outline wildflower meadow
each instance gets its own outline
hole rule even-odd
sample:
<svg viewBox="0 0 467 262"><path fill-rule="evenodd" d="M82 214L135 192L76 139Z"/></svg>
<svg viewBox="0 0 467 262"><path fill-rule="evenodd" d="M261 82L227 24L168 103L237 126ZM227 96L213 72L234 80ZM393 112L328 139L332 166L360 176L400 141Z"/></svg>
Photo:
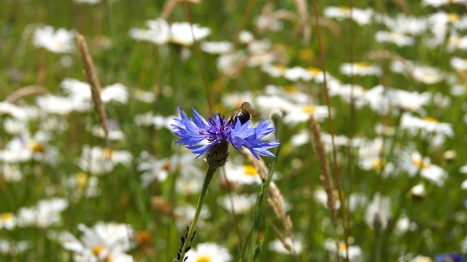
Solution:
<svg viewBox="0 0 467 262"><path fill-rule="evenodd" d="M179 262L278 261L467 262L467 0L386 0L376 1L296 0L292 1L180 0L67 0L63 1L1 0L0 5L0 261L75 261L86 262L175 261Z"/></svg>

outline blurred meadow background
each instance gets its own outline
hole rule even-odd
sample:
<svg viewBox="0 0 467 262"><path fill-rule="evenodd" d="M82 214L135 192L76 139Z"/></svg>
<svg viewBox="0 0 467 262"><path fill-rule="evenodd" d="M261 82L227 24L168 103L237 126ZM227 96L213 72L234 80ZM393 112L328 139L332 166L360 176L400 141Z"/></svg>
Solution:
<svg viewBox="0 0 467 262"><path fill-rule="evenodd" d="M300 0L291 1L143 0L1 0L0 8L0 261L175 261L186 226L191 223L207 167L206 162L175 142L178 138L172 132L172 118L179 117L178 105L192 118L191 107L206 118L215 112L227 117L246 100L262 115L253 119L254 125L262 118L271 121L271 111L275 111L280 147L277 159L263 157L266 167L271 168L272 180L267 194L254 162L244 152L231 148L227 166L218 170L210 186L187 261L202 262L244 261L300 261L466 261L467 247L467 99L467 2L463 0L318 1L316 10L312 1ZM84 35L101 86L99 107L106 113L106 120L100 122L85 73L76 34ZM261 209L254 204L264 192L268 202Z"/></svg>

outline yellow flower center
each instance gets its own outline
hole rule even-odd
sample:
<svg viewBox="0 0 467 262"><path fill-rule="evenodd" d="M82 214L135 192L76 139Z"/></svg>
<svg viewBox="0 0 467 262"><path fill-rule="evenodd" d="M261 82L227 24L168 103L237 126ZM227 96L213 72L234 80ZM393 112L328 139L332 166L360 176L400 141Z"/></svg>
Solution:
<svg viewBox="0 0 467 262"><path fill-rule="evenodd" d="M88 177L86 173L81 172L75 175L75 179L77 186L78 187L83 188L87 185L88 181Z"/></svg>
<svg viewBox="0 0 467 262"><path fill-rule="evenodd" d="M343 243L339 243L339 251L346 251L347 249L345 244Z"/></svg>
<svg viewBox="0 0 467 262"><path fill-rule="evenodd" d="M419 160L412 160L412 161L414 164L422 169L428 169L430 167L429 164L425 163L423 162L425 161Z"/></svg>
<svg viewBox="0 0 467 262"><path fill-rule="evenodd" d="M299 51L299 58L302 60L309 60L313 59L314 55L313 51L310 49L303 49Z"/></svg>
<svg viewBox="0 0 467 262"><path fill-rule="evenodd" d="M301 110L305 113L307 113L311 114L315 112L316 112L316 108L312 106L307 106L305 107Z"/></svg>
<svg viewBox="0 0 467 262"><path fill-rule="evenodd" d="M94 246L92 249L92 254L93 252L94 256L99 257L100 253L104 251L106 249L105 247L101 245L96 245L98 246Z"/></svg>
<svg viewBox="0 0 467 262"><path fill-rule="evenodd" d="M342 13L346 15L350 15L350 13L351 9L348 7L347 7L342 6L338 8L342 11Z"/></svg>
<svg viewBox="0 0 467 262"><path fill-rule="evenodd" d="M11 213L2 213L4 214L0 214L0 221L10 221L14 219L14 215Z"/></svg>
<svg viewBox="0 0 467 262"><path fill-rule="evenodd" d="M366 68L370 67L370 64L369 64L365 62L358 62L360 63L355 63L355 66L361 68Z"/></svg>
<svg viewBox="0 0 467 262"><path fill-rule="evenodd" d="M170 170L171 164L168 160L163 166L162 169L168 171Z"/></svg>
<svg viewBox="0 0 467 262"><path fill-rule="evenodd" d="M250 165L246 165L245 167L244 174L246 175L253 176L257 174L257 172L255 168L253 167L255 166Z"/></svg>
<svg viewBox="0 0 467 262"><path fill-rule="evenodd" d="M32 142L29 146L31 150L31 151L41 153L43 153L41 154L45 153L45 148L41 143L37 142Z"/></svg>
<svg viewBox="0 0 467 262"><path fill-rule="evenodd" d="M113 154L113 153L112 149L108 148L104 148L102 151L102 153L105 159L106 158L111 159Z"/></svg>
<svg viewBox="0 0 467 262"><path fill-rule="evenodd" d="M453 13L448 13L447 15L449 23L450 22L458 22L460 19L458 15Z"/></svg>
<svg viewBox="0 0 467 262"><path fill-rule="evenodd" d="M380 159L375 159L377 160L374 160L372 164L373 168L378 169L376 168L380 168L385 166L385 161Z"/></svg>
<svg viewBox="0 0 467 262"><path fill-rule="evenodd" d="M285 86L284 89L285 92L290 93L295 93L299 91L293 86Z"/></svg>
<svg viewBox="0 0 467 262"><path fill-rule="evenodd" d="M276 69L282 72L285 72L288 68L286 66L280 65L276 65L275 68Z"/></svg>
<svg viewBox="0 0 467 262"><path fill-rule="evenodd" d="M210 257L204 255L199 257L198 257L196 261L197 262L210 262L212 261Z"/></svg>
<svg viewBox="0 0 467 262"><path fill-rule="evenodd" d="M321 70L318 68L313 67L309 67L305 70L308 70L306 71L313 75L317 75L321 73Z"/></svg>
<svg viewBox="0 0 467 262"><path fill-rule="evenodd" d="M419 258L415 261L418 262L433 262L433 260L432 259L423 257L424 258Z"/></svg>
<svg viewBox="0 0 467 262"><path fill-rule="evenodd" d="M430 117L426 117L421 119L423 120L430 123L438 123L438 120L434 118Z"/></svg>

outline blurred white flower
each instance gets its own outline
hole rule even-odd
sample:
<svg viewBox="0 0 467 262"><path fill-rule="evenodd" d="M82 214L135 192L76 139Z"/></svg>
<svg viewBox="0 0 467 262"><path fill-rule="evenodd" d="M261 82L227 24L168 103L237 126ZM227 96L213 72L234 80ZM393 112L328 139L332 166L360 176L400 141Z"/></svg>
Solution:
<svg viewBox="0 0 467 262"><path fill-rule="evenodd" d="M242 185L259 184L261 183L261 180L258 174L256 169L251 165L235 165L229 162L225 165L225 171L226 177L229 182L230 183Z"/></svg>
<svg viewBox="0 0 467 262"><path fill-rule="evenodd" d="M151 103L155 102L156 98L155 93L151 91L146 91L141 89L137 89L133 91L134 98L139 101L141 101L147 103Z"/></svg>
<svg viewBox="0 0 467 262"><path fill-rule="evenodd" d="M420 35L424 33L427 28L427 23L426 18L422 17L421 18L417 17L408 16L404 14L398 14L396 18L385 17L384 22L385 24L391 31L399 33L403 35Z"/></svg>
<svg viewBox="0 0 467 262"><path fill-rule="evenodd" d="M23 179L23 175L21 171L18 163L9 163L5 161L3 161L1 173L2 173L2 176L5 182L18 182L22 180Z"/></svg>
<svg viewBox="0 0 467 262"><path fill-rule="evenodd" d="M412 70L412 76L417 80L423 83L428 84L434 84L439 82L443 80L444 78L444 73L442 72L438 69L433 67L425 66L414 66Z"/></svg>
<svg viewBox="0 0 467 262"><path fill-rule="evenodd" d="M466 1L464 0L422 0L421 5L424 6L440 7L444 5L455 4L462 4L467 5Z"/></svg>
<svg viewBox="0 0 467 262"><path fill-rule="evenodd" d="M154 20L150 20L146 21L146 26L147 24L148 29L138 29L134 28L130 30L129 35L134 39L142 41L148 41L160 45L164 44L168 42L170 38L170 28L168 24L165 20L158 18L160 19Z"/></svg>
<svg viewBox="0 0 467 262"><path fill-rule="evenodd" d="M357 24L362 25L366 25L370 23L374 12L372 9L362 9L345 7L341 7L329 6L331 7L326 7L324 10L324 16L330 18L334 18L339 20L348 19L351 17Z"/></svg>
<svg viewBox="0 0 467 262"><path fill-rule="evenodd" d="M75 110L75 106L74 104L69 98L52 95L46 95L37 98L37 104L40 109L50 114L67 115L74 110Z"/></svg>
<svg viewBox="0 0 467 262"><path fill-rule="evenodd" d="M177 206L174 211L174 212L176 216L176 223L178 228L181 229L185 228L190 225L192 221L196 211L196 208L190 205L186 205L182 206ZM197 225L198 230L204 226L204 224L205 220L210 217L211 214L209 210L207 204L202 207Z"/></svg>
<svg viewBox="0 0 467 262"><path fill-rule="evenodd" d="M227 53L233 50L233 44L230 42L224 41L220 41L222 42L202 42L201 45L201 50L207 53L214 54L220 54Z"/></svg>
<svg viewBox="0 0 467 262"><path fill-rule="evenodd" d="M296 125L298 123L309 121L311 114L317 121L321 121L328 117L328 110L327 106L300 105L294 105L286 111L287 115L283 118L283 122L292 126Z"/></svg>
<svg viewBox="0 0 467 262"><path fill-rule="evenodd" d="M453 68L458 71L467 71L467 59L463 59L458 57L451 57L450 63Z"/></svg>
<svg viewBox="0 0 467 262"><path fill-rule="evenodd" d="M400 167L405 171L411 176L416 175L419 171L421 176L433 182L437 185L440 186L444 185L444 183L448 176L446 171L440 167L431 163L430 159L427 157L422 158L422 156L417 152L403 152L399 154L400 158Z"/></svg>
<svg viewBox="0 0 467 262"><path fill-rule="evenodd" d="M64 199L60 198L51 198L53 199L43 200L39 201L36 206L29 208L24 207L19 209L17 218L19 226L35 226L41 228L46 228L52 225L60 223L61 221L60 213L65 210L68 206L68 201Z"/></svg>
<svg viewBox="0 0 467 262"><path fill-rule="evenodd" d="M193 44L194 40L192 35L193 35L197 42L208 36L211 32L209 28L203 27L197 24L190 25L190 23L184 22L179 22L171 24L170 29L170 41L173 43L188 46Z"/></svg>
<svg viewBox="0 0 467 262"><path fill-rule="evenodd" d="M233 209L236 214L242 214L246 212L253 206L254 206L256 200L256 196L254 195L248 195L250 196L233 194L232 196L227 195L222 198L219 199L219 204L225 208L228 212L232 212L232 206L233 204Z"/></svg>
<svg viewBox="0 0 467 262"><path fill-rule="evenodd" d="M15 228L17 224L17 220L16 216L12 213L8 213L0 213L0 230L3 228L9 230L11 230Z"/></svg>
<svg viewBox="0 0 467 262"><path fill-rule="evenodd" d="M0 114L3 114L8 115L20 120L25 120L29 118L28 115L28 111L23 108L15 105L8 102L0 102Z"/></svg>
<svg viewBox="0 0 467 262"><path fill-rule="evenodd" d="M199 262L203 261L222 262L227 262L231 260L231 256L227 248L224 247L215 243L199 243L196 247L189 250L186 254L187 259L185 260L188 262Z"/></svg>
<svg viewBox="0 0 467 262"><path fill-rule="evenodd" d="M345 63L341 64L340 69L340 71L342 74L350 76L351 75L357 75L364 76L371 75L378 76L382 73L379 67L363 62L359 62L361 63L352 63L354 64L349 63Z"/></svg>
<svg viewBox="0 0 467 262"><path fill-rule="evenodd" d="M73 1L77 3L90 4L96 4L101 2L101 0L75 0Z"/></svg>
<svg viewBox="0 0 467 262"><path fill-rule="evenodd" d="M31 247L31 243L27 241L16 241L18 242L13 241L9 241L2 239L0 239L0 254L4 254L12 256L15 256L19 254L23 253Z"/></svg>
<svg viewBox="0 0 467 262"><path fill-rule="evenodd" d="M365 220L368 226L374 231L378 227L380 231L386 229L388 221L391 216L391 207L390 209L391 202L389 197L381 197L379 193L376 193L373 198L372 202L368 206L365 215Z"/></svg>
<svg viewBox="0 0 467 262"><path fill-rule="evenodd" d="M288 254L292 254L294 253L290 251L293 250L295 254L298 254L302 252L303 246L302 242L299 237L295 238L294 238L287 237L283 239L288 248L284 247L284 243L279 239L277 239L273 241L269 244L269 249L278 253L288 255Z"/></svg>
<svg viewBox="0 0 467 262"><path fill-rule="evenodd" d="M413 37L397 32L383 31L380 31L376 32L375 38L377 42L384 42L393 43L400 47L413 45L415 41Z"/></svg>
<svg viewBox="0 0 467 262"><path fill-rule="evenodd" d="M59 240L64 248L73 252L73 257L74 261L87 261L91 262L108 261L130 262L134 261L132 257L125 253L131 249L134 245L132 240L134 232L130 225L126 224L109 223L97 222L91 229L82 224L78 225L78 229L82 232L82 236L78 239L68 232L62 233Z"/></svg>
<svg viewBox="0 0 467 262"><path fill-rule="evenodd" d="M66 179L65 183L67 188L68 188L72 191L71 194L74 200L78 200L82 197L88 198L95 197L99 196L101 194L101 190L99 186L99 182L97 177L89 176L85 173L81 172L71 176Z"/></svg>
<svg viewBox="0 0 467 262"><path fill-rule="evenodd" d="M55 31L53 27L49 26L45 26L43 27L39 27L35 29L33 38L34 38L33 44L37 47L42 47L52 52L57 53L67 53L72 52L75 48L75 31L69 31L65 29L61 28Z"/></svg>
<svg viewBox="0 0 467 262"><path fill-rule="evenodd" d="M244 30L240 32L238 37L240 42L244 44L246 44L254 40L254 38L253 34L249 31L244 31Z"/></svg>
<svg viewBox="0 0 467 262"><path fill-rule="evenodd" d="M419 133L423 139L427 139L433 142L433 146L438 146L444 143L446 137L453 137L454 133L451 123L443 123L431 117L420 118L413 116L409 113L404 113L401 118L400 126L401 130L407 130L413 136L417 136Z"/></svg>
<svg viewBox="0 0 467 262"><path fill-rule="evenodd" d="M336 243L335 240L330 239L326 239L324 245L324 246L330 253L334 253L337 251L340 257L344 258L346 257L346 253L348 252L349 258L350 261L355 262L363 261L363 252L361 248L357 246L349 245L347 248L345 243L341 242L338 243L338 247L336 247Z"/></svg>
<svg viewBox="0 0 467 262"><path fill-rule="evenodd" d="M426 195L426 190L424 184L421 183L414 186L410 189L410 195L416 198L424 198Z"/></svg>
<svg viewBox="0 0 467 262"><path fill-rule="evenodd" d="M74 79L66 78L60 84L63 90L67 93L69 98L75 105L76 111L86 111L91 109L91 101L92 101L90 85L88 83L84 82ZM119 103L126 104L128 101L128 88L122 84L118 83L104 87L101 91L101 98L103 103L108 103L112 101L121 102Z"/></svg>
<svg viewBox="0 0 467 262"><path fill-rule="evenodd" d="M97 146L93 147L89 147L87 144L83 148L81 157L77 161L78 166L84 171L96 175L101 175L106 174L112 171L117 164L122 164L127 166L131 163L132 159L132 155L127 151L123 150L119 151L106 148L102 148Z"/></svg>
<svg viewBox="0 0 467 262"><path fill-rule="evenodd" d="M148 20L146 23L148 29L138 29L134 28L130 30L129 35L133 38L137 40L144 41L148 41L160 45L165 44L169 42L186 46L192 45L194 41L193 34L198 42L206 37L211 33L209 28L202 27L197 24L190 25L190 23L184 22L177 22L170 25L163 19L160 18L156 20Z"/></svg>
<svg viewBox="0 0 467 262"><path fill-rule="evenodd" d="M408 231L415 231L417 228L417 224L413 222L411 222L409 218L406 216L402 215L398 220L396 224L395 231L395 233L399 236L403 235L404 234Z"/></svg>

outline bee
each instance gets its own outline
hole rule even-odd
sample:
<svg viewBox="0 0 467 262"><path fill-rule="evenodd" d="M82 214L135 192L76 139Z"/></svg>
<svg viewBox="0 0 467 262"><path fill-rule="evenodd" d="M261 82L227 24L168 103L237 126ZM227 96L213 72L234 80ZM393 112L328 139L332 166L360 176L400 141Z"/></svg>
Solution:
<svg viewBox="0 0 467 262"><path fill-rule="evenodd" d="M261 115L262 114L256 111L257 110L252 109L250 103L246 102L242 103L241 107L231 114L228 120L229 123L236 123L237 119L239 119L242 125L252 118L252 117L256 117Z"/></svg>

